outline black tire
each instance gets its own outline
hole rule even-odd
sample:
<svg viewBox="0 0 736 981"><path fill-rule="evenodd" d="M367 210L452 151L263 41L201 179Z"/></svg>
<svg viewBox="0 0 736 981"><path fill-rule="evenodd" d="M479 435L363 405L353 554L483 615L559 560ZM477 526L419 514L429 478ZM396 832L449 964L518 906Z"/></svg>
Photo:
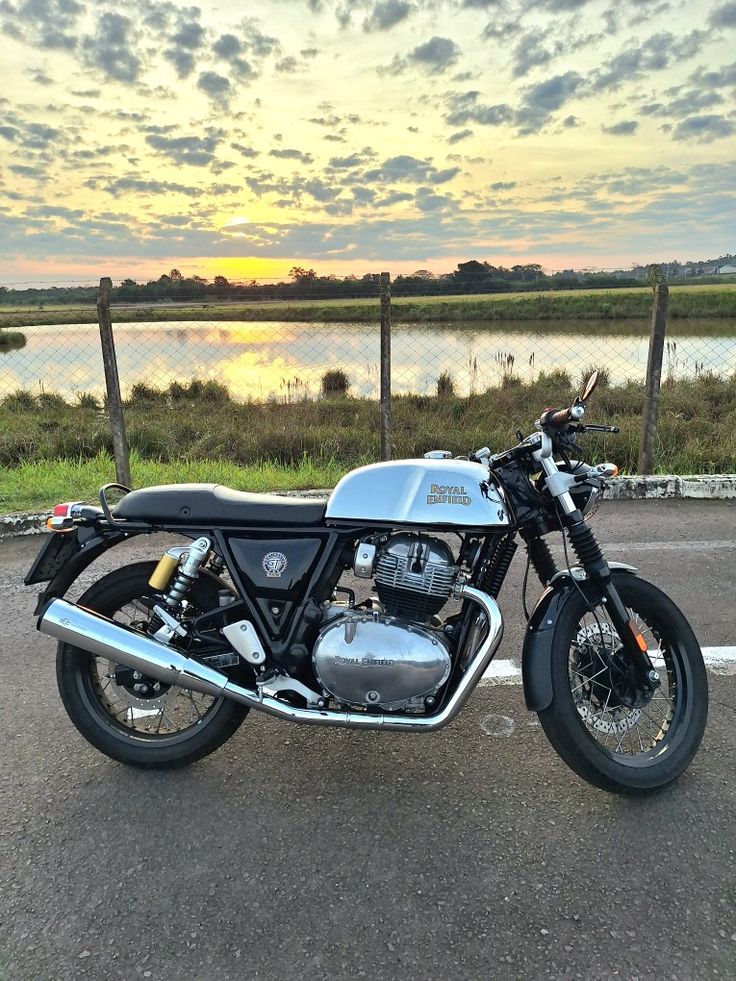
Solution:
<svg viewBox="0 0 736 981"><path fill-rule="evenodd" d="M171 687L156 701L145 703L129 690L110 681L108 675L100 676L101 659L66 643L59 643L56 663L58 688L66 711L76 728L94 747L114 760L133 766L145 768L172 768L190 764L212 753L232 736L248 713L248 707L228 699L202 696ZM135 601L152 594L148 581L156 565L152 562L140 562L110 573L96 582L80 597L79 604L106 616L130 623L130 616L121 615ZM135 707L124 713L125 698L140 705L172 704L178 699L188 699L199 716L199 707L208 707L198 719L182 729L162 735L160 721L158 732L136 730L140 718L147 720L154 714ZM224 584L204 572L192 586L188 597L194 611L202 612L218 605L218 588ZM130 721L121 721L113 715L114 702L110 699L120 697L123 705L117 714ZM167 710L173 714L173 709L161 709L161 718Z"/></svg>
<svg viewBox="0 0 736 981"><path fill-rule="evenodd" d="M647 705L638 710L620 701L621 683L596 653L602 637L615 665L620 642L602 606L596 607L596 616L590 615L578 590L569 595L555 627L551 650L552 704L538 714L543 729L555 750L573 771L590 783L607 791L626 794L641 794L670 784L682 774L698 750L706 723L708 704L708 687L702 653L690 625L678 607L660 589L634 575L616 575L616 588L647 640L650 656L660 675L661 686Z"/></svg>

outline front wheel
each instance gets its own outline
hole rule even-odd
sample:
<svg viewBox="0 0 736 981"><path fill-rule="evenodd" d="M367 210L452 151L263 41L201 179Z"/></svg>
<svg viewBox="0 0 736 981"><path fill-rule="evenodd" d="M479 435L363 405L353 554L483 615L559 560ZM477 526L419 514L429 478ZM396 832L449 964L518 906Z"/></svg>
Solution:
<svg viewBox="0 0 736 981"><path fill-rule="evenodd" d="M708 688L702 653L691 627L679 608L658 588L634 575L616 576L616 587L625 607L647 641L649 657L661 683L642 705L633 695L626 657L619 637L602 602L589 608L580 592L574 591L564 606L554 630L551 649L552 703L538 715L543 728L558 755L583 779L604 790L621 793L643 793L669 784L683 773L699 748L707 718Z"/></svg>

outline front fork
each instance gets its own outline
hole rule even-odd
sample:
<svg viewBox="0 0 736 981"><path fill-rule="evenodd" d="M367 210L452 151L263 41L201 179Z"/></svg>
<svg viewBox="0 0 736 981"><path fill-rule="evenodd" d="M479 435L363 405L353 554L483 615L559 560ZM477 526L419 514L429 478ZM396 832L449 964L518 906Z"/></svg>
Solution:
<svg viewBox="0 0 736 981"><path fill-rule="evenodd" d="M588 580L595 586L628 656L635 675L636 687L648 696L660 685L659 677L648 655L647 642L634 622L630 617L613 582L610 569L591 528L586 524L569 491L569 476L559 471L552 455L552 442L546 434L542 434L540 449L533 454L545 474L547 488L558 503L563 525L567 532L571 544Z"/></svg>
<svg viewBox="0 0 736 981"><path fill-rule="evenodd" d="M614 584L608 564L590 527L584 522L581 512L571 514L565 523L568 537L589 582L594 584L624 647L635 673L636 687L650 694L660 685L659 677L649 657L646 640L626 609Z"/></svg>

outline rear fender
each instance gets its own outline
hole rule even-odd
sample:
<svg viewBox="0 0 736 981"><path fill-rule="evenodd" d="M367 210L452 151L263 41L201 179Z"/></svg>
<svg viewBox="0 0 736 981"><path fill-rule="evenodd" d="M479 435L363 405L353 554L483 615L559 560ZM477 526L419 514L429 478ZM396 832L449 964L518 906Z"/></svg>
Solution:
<svg viewBox="0 0 736 981"><path fill-rule="evenodd" d="M45 589L40 593L35 613L38 616L46 604L53 598L63 597L82 572L105 552L131 537L134 533L129 532L125 533L107 528L103 530L89 526L79 526L72 532L61 533L53 532L51 540L45 542L38 556L25 579L25 585L31 585L47 582Z"/></svg>
<svg viewBox="0 0 736 981"><path fill-rule="evenodd" d="M551 704L553 696L551 670L551 650L555 627L562 610L573 593L579 588L586 592L592 588L585 571L581 567L576 566L555 575L535 606L528 623L522 653L522 677L526 705L529 710L537 712L544 710ZM637 572L634 567L622 563L608 562L612 575L631 574Z"/></svg>

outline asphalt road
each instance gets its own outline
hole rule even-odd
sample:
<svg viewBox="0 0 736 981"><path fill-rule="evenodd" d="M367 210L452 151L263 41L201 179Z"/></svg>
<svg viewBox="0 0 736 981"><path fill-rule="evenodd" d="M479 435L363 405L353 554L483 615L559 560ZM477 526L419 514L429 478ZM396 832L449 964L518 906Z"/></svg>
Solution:
<svg viewBox="0 0 736 981"><path fill-rule="evenodd" d="M225 749L185 771L153 773L130 770L99 755L72 729L55 691L52 641L34 632L34 593L20 582L41 540L28 538L0 545L2 739L0 804L0 976L13 981L65 978L136 979L500 978L669 979L736 978L736 677L711 675L711 712L702 750L678 784L648 799L621 799L595 790L577 779L553 753L516 687L479 689L454 724L432 737L304 729L252 714ZM735 645L736 503L611 502L595 521L610 558L630 562L672 594L690 617L703 646ZM517 592L523 569L516 559L502 603L509 624L499 657L514 657L522 630ZM140 544L125 547L139 558Z"/></svg>

